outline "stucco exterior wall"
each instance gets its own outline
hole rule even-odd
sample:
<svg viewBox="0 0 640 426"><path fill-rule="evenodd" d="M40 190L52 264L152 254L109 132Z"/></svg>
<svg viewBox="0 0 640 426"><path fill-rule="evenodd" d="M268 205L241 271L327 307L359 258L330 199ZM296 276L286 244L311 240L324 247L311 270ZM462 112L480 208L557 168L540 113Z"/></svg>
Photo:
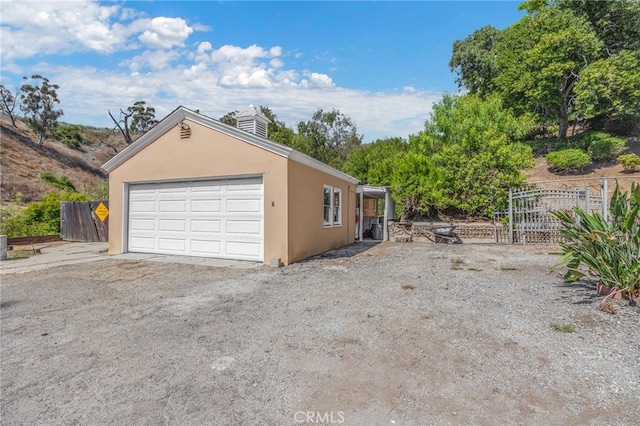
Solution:
<svg viewBox="0 0 640 426"><path fill-rule="evenodd" d="M284 264L290 263L288 251L288 198L287 159L268 151L241 141L217 131L187 120L192 132L190 138L180 140L180 130L177 126L172 128L109 174L109 199L111 212L109 222L109 253L121 253L125 251L126 211L124 204L125 198L125 183L132 183L173 180L183 180L256 175L263 175L264 195L264 259L267 264L271 258L280 258Z"/></svg>
<svg viewBox="0 0 640 426"><path fill-rule="evenodd" d="M288 166L289 210L288 214L289 256L290 261L294 262L316 254L341 247L354 242L355 238L355 223L356 189L354 184L290 160ZM342 225L325 228L323 217L323 197L324 185L328 185L342 190Z"/></svg>

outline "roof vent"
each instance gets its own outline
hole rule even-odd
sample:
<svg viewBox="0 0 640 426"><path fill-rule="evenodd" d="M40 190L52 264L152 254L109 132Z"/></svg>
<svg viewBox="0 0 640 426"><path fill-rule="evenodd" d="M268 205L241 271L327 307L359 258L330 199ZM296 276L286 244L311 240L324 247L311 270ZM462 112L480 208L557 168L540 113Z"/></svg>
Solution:
<svg viewBox="0 0 640 426"><path fill-rule="evenodd" d="M270 122L270 120L266 117L256 108L252 104L248 108L243 111L236 114L235 118L237 122L237 127L240 129L264 138L267 138L267 127Z"/></svg>

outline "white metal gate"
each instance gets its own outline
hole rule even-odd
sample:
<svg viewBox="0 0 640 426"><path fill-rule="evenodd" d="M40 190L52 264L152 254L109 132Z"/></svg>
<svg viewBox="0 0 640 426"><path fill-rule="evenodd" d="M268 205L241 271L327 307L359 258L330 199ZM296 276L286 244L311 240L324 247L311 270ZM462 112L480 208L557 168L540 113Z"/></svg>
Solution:
<svg viewBox="0 0 640 426"><path fill-rule="evenodd" d="M606 179L602 184L600 193L593 191L588 188L573 190L547 189L532 189L520 191L510 191L508 210L494 213L494 222L496 242L513 244L514 243L528 244L535 243L555 243L564 241L561 231L562 225L551 213L558 210L571 211L574 207L578 207L590 213L597 212L607 217L608 202L606 198Z"/></svg>

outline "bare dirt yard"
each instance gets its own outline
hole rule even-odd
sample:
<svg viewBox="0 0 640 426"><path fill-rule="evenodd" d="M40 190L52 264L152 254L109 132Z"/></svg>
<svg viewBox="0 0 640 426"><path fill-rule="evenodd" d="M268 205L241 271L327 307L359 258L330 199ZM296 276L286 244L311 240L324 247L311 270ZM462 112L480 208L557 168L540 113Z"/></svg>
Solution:
<svg viewBox="0 0 640 426"><path fill-rule="evenodd" d="M627 425L640 423L640 309L621 300L615 315L602 311L591 283L567 285L550 268L556 259L553 246L458 245L386 242L375 246L356 245L283 268L238 269L113 259L1 277L1 419L3 424L293 425L298 424L390 425L459 424Z"/></svg>

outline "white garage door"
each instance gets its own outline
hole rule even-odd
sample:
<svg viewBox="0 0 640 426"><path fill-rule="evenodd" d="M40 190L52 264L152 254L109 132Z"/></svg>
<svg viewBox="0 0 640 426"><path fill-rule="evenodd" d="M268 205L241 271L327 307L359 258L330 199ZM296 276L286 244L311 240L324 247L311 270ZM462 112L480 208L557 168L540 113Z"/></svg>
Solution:
<svg viewBox="0 0 640 426"><path fill-rule="evenodd" d="M261 261L263 260L264 217L263 210L263 187L262 178L243 178L238 179L138 184L130 184L129 191L128 251L134 252L183 255Z"/></svg>

